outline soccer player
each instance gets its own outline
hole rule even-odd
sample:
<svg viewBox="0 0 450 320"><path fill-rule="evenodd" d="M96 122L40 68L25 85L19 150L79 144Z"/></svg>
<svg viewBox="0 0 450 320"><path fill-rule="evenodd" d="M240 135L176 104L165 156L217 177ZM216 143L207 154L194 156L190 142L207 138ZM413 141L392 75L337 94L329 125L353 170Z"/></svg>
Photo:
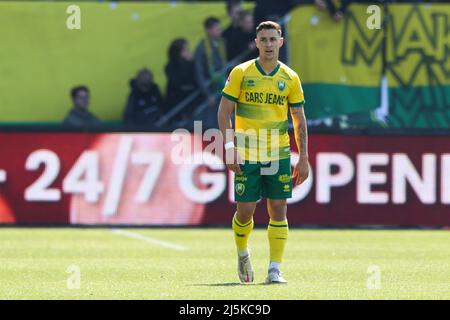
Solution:
<svg viewBox="0 0 450 320"><path fill-rule="evenodd" d="M266 21L259 24L256 29L256 45L259 51L259 57L236 66L231 72L223 90L218 113L218 122L224 140L227 168L235 172L234 190L237 209L232 220L232 224L238 256L238 275L242 283L252 283L254 278L248 245L248 240L254 224L253 219L257 201L262 197L267 199L267 207L269 215L268 235L270 250L270 261L266 283L287 283L279 270L283 257L288 236L287 205L286 199L291 197L293 184L299 186L308 176L308 163L307 126L303 107L304 97L299 77L292 69L278 61L280 47L284 45L280 25L271 21ZM288 108L292 117L296 144L300 154L291 177ZM235 130L232 129L231 117L235 110Z"/></svg>

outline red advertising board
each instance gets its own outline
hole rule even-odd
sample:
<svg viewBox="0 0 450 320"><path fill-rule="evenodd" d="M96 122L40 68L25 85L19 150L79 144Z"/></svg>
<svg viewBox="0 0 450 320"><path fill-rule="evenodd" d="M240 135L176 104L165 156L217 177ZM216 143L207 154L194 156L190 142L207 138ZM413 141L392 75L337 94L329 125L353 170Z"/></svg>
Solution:
<svg viewBox="0 0 450 320"><path fill-rule="evenodd" d="M0 146L2 153L0 160L0 223L64 224L193 225L229 224L234 210L232 176L227 170L220 156L210 150L204 136L187 133L176 138L170 133L0 133ZM419 136L311 135L310 140L310 176L306 182L294 189L288 208L288 217L291 225L309 224L326 225L362 225L443 226L450 225L450 138L443 136ZM254 222L262 224L268 222L264 199L259 203ZM292 164L298 155L293 151Z"/></svg>

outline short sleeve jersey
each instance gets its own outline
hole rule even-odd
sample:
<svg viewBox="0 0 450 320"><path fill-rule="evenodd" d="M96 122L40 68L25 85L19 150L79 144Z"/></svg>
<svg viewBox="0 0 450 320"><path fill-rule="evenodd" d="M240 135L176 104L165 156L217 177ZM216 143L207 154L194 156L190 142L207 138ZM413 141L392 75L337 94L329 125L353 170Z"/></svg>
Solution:
<svg viewBox="0 0 450 320"><path fill-rule="evenodd" d="M256 59L245 62L237 66L231 71L222 93L224 97L236 103L235 118L235 133L239 152L245 160L264 161L283 159L290 157L290 144L288 130L289 126L288 117L288 107L301 107L304 103L304 94L298 74L280 61L277 66L270 74L266 74Z"/></svg>

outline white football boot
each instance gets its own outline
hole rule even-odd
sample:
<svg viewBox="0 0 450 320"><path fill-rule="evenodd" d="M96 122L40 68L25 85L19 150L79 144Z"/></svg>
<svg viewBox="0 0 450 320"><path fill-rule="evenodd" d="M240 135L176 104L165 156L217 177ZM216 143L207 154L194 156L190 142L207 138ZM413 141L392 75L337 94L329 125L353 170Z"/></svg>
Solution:
<svg viewBox="0 0 450 320"><path fill-rule="evenodd" d="M287 282L283 277L279 269L275 268L271 268L268 272L268 275L265 282L267 284L287 284Z"/></svg>
<svg viewBox="0 0 450 320"><path fill-rule="evenodd" d="M248 254L244 256L238 256L238 274L241 282L244 283L252 283L254 279L254 272L251 263L250 258L250 254Z"/></svg>

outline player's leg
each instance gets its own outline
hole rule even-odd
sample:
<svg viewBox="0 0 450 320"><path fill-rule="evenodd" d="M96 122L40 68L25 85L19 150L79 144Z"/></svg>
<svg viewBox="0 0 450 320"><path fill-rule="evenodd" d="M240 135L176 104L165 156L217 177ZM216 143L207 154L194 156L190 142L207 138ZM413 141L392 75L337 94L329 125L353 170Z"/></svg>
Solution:
<svg viewBox="0 0 450 320"><path fill-rule="evenodd" d="M284 254L289 232L286 214L287 214L287 203L286 199L267 199L267 206L270 218L268 228L268 237L270 249L270 260L268 270L268 282L273 283L286 283L281 274L280 269Z"/></svg>
<svg viewBox="0 0 450 320"><path fill-rule="evenodd" d="M268 228L268 237L270 249L270 258L267 282L272 283L284 283L286 282L281 275L280 268L283 258L288 236L287 205L287 198L292 197L292 185L290 159L281 159L278 164L278 170L275 174L263 176L263 197L267 197L267 207L270 218Z"/></svg>
<svg viewBox="0 0 450 320"><path fill-rule="evenodd" d="M261 180L259 175L254 174L258 172L258 168L256 164L245 164L241 166L242 173L235 175L234 183L235 187L235 199L237 202L237 208L232 221L232 225L238 256L238 274L241 282L246 283L253 282L254 275L250 260L250 251L248 245L248 240L253 229L253 216L256 206L256 201L260 199L261 187L260 189Z"/></svg>
<svg viewBox="0 0 450 320"><path fill-rule="evenodd" d="M238 252L238 254L242 256L248 254L248 241L250 234L253 229L254 224L253 219L253 215L255 211L256 207L256 202L237 202L237 210L233 218L232 226L234 233L235 241Z"/></svg>
<svg viewBox="0 0 450 320"><path fill-rule="evenodd" d="M232 226L238 255L238 272L239 278L242 283L251 283L254 279L254 273L250 258L250 251L248 245L248 240L254 225L253 220L253 216L256 206L256 202L237 202L237 210L233 218Z"/></svg>

